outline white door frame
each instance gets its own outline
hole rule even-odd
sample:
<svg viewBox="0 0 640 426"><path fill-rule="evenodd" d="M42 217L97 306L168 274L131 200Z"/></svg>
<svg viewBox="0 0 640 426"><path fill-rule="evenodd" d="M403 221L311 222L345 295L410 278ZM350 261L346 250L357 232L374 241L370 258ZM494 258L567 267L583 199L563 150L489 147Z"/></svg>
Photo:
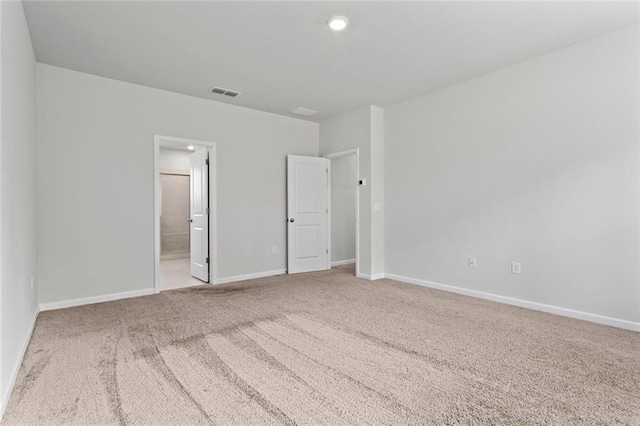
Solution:
<svg viewBox="0 0 640 426"><path fill-rule="evenodd" d="M355 181L356 211L356 276L360 276L360 210L359 185ZM345 157L352 155L355 155L356 163L356 180L358 180L360 175L359 168L359 148L355 148L334 153L324 155L324 157L330 160ZM329 236L330 240L329 245L329 254L331 255L331 219L332 215L331 194L331 172L332 168L330 166L329 171ZM331 266L331 256L329 260Z"/></svg>
<svg viewBox="0 0 640 426"><path fill-rule="evenodd" d="M154 135L154 238L154 288L156 293L160 292L160 204L160 192L161 188L160 181L159 154L160 146L162 142L168 142L207 147L210 153L209 164L209 203L210 207L209 222L209 283L213 284L217 283L217 180L217 160L216 143L212 142L177 137L158 135Z"/></svg>

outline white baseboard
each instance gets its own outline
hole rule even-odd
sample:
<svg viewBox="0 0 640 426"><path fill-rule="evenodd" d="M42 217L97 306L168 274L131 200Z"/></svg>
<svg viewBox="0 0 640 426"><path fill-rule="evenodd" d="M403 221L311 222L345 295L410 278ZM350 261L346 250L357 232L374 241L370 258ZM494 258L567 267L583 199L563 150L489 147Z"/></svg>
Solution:
<svg viewBox="0 0 640 426"><path fill-rule="evenodd" d="M40 304L40 311L46 311L66 308L98 303L113 301L118 300L135 297L151 295L156 293L154 288L139 290L126 292L116 293L98 296L83 298L55 302L43 303Z"/></svg>
<svg viewBox="0 0 640 426"><path fill-rule="evenodd" d="M356 263L356 259L350 259L346 260L343 260L339 261L331 262L331 266L339 266L351 264L355 264Z"/></svg>
<svg viewBox="0 0 640 426"><path fill-rule="evenodd" d="M360 278L371 281L382 279L386 278L384 273L374 274L373 275L361 273L357 273L356 275L359 279Z"/></svg>
<svg viewBox="0 0 640 426"><path fill-rule="evenodd" d="M385 274L386 278L402 282L469 296L534 310L558 315L628 330L636 331L640 332L640 323L575 310L534 302L488 293L433 282L391 274Z"/></svg>
<svg viewBox="0 0 640 426"><path fill-rule="evenodd" d="M280 275L284 274L288 271L285 268L280 270L275 270L249 274L218 278L215 280L214 284L222 284L235 282L248 280L268 277Z"/></svg>
<svg viewBox="0 0 640 426"><path fill-rule="evenodd" d="M28 334L25 339L22 346L19 358L16 363L11 374L7 390L0 401L0 421L2 420L13 390L27 349L30 342L37 318L40 311L39 307L37 307L33 316Z"/></svg>

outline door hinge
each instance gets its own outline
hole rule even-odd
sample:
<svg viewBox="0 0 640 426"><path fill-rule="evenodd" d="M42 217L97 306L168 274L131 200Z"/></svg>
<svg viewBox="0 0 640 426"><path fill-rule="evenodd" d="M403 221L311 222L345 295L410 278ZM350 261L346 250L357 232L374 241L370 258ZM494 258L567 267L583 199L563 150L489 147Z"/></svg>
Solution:
<svg viewBox="0 0 640 426"><path fill-rule="evenodd" d="M206 262L208 265L209 261L209 257L206 258Z"/></svg>
<svg viewBox="0 0 640 426"><path fill-rule="evenodd" d="M206 208L206 214L209 215L209 208Z"/></svg>
<svg viewBox="0 0 640 426"><path fill-rule="evenodd" d="M328 215L328 209L327 207L326 212Z"/></svg>
<svg viewBox="0 0 640 426"><path fill-rule="evenodd" d="M328 175L328 168L326 168L326 172Z"/></svg>
<svg viewBox="0 0 640 426"><path fill-rule="evenodd" d="M326 249L326 254L328 254L328 249Z"/></svg>
<svg viewBox="0 0 640 426"><path fill-rule="evenodd" d="M206 165L209 165L209 160L207 157L206 161Z"/></svg>

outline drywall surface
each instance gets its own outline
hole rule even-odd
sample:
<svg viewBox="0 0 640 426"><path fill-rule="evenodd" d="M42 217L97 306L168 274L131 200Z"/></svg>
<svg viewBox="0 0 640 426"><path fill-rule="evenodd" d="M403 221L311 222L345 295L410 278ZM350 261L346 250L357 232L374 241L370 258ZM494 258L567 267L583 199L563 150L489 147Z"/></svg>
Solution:
<svg viewBox="0 0 640 426"><path fill-rule="evenodd" d="M638 119L638 27L617 32L421 97L385 109L385 249L386 273L535 302L635 322L640 322L638 206L639 202ZM511 261L521 262L521 275L511 274ZM468 268L468 258L477 257L477 269Z"/></svg>
<svg viewBox="0 0 640 426"><path fill-rule="evenodd" d="M320 123L320 155L326 155L359 147L359 179L364 179L367 183L359 188L359 268L358 273L365 278L381 278L384 271L384 115L383 109L375 106L368 106L343 114Z"/></svg>
<svg viewBox="0 0 640 426"><path fill-rule="evenodd" d="M385 188L384 175L385 170L384 147L384 111L381 107L371 106L371 130L370 134L371 156L371 188L372 194L371 207L371 275L374 277L381 277L384 273L385 262L384 258L385 254L384 227Z"/></svg>
<svg viewBox="0 0 640 426"><path fill-rule="evenodd" d="M371 160L371 107L367 106L341 115L320 123L320 156L358 148L360 157L359 172L358 179L364 179L370 183ZM371 275L371 185L359 187L359 256L359 273Z"/></svg>
<svg viewBox="0 0 640 426"><path fill-rule="evenodd" d="M356 259L356 192L357 188L356 165L356 156L353 154L331 160L331 262L338 262Z"/></svg>
<svg viewBox="0 0 640 426"><path fill-rule="evenodd" d="M218 278L286 269L286 154L318 156L318 124L173 93L39 64L38 69L38 140L39 252L40 302L51 302L153 288L154 260L153 193L154 189L153 158L154 134L166 135L215 142L217 146L217 177L218 251L217 255ZM273 245L278 246L278 253L272 254Z"/></svg>
<svg viewBox="0 0 640 426"><path fill-rule="evenodd" d="M1 208L0 231L1 238L0 249L0 417L8 399L13 382L21 363L23 351L27 344L37 312L36 261L36 172L35 164L36 146L36 63L21 2L0 2L1 73L0 140L0 204ZM31 282L32 276L34 280L33 289Z"/></svg>
<svg viewBox="0 0 640 426"><path fill-rule="evenodd" d="M191 167L190 156L190 152L184 150L165 148L160 148L159 151L158 165L160 170L184 171L189 172Z"/></svg>

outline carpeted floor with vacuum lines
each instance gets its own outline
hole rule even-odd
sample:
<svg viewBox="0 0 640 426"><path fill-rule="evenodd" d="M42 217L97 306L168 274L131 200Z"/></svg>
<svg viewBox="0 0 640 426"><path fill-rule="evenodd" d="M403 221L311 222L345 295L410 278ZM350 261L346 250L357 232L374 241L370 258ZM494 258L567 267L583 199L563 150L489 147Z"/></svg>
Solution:
<svg viewBox="0 0 640 426"><path fill-rule="evenodd" d="M34 424L229 425L292 424L310 425L399 424L585 424L640 424L640 333L632 332L387 280L371 282L355 278L349 265L324 272L280 276L218 286L203 285L150 296L47 312L40 314L2 424L11 425Z"/></svg>

